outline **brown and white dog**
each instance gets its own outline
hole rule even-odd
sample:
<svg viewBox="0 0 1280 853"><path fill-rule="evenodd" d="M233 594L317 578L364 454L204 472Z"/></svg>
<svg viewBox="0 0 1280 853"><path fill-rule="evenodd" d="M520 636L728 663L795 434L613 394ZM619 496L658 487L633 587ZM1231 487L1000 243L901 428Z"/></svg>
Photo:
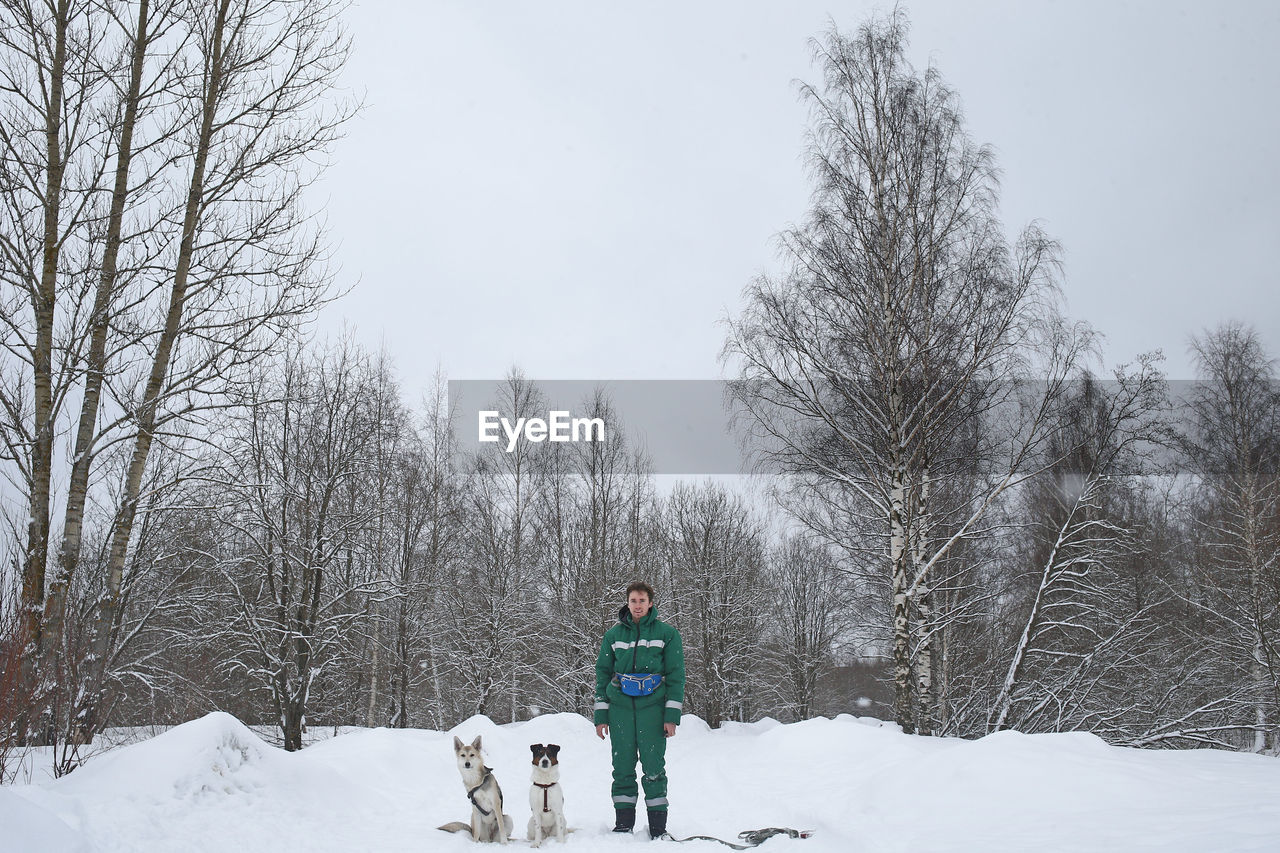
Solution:
<svg viewBox="0 0 1280 853"><path fill-rule="evenodd" d="M437 828L449 832L470 832L473 841L506 843L513 830L513 819L504 813L502 792L491 770L484 764L481 749L481 737L477 736L469 746L454 736L454 749L458 768L472 806L470 826L459 822L452 822Z"/></svg>
<svg viewBox="0 0 1280 853"><path fill-rule="evenodd" d="M532 784L530 788L530 801L531 815L528 826L527 837L533 847L539 847L544 837L554 836L561 843L565 843L567 831L563 808L563 795L559 780L558 755L561 746L554 744L532 744Z"/></svg>

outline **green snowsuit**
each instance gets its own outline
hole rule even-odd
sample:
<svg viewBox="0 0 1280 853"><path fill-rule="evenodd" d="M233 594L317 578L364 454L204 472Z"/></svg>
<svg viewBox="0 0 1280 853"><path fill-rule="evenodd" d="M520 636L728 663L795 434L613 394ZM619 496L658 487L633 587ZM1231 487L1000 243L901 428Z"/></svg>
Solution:
<svg viewBox="0 0 1280 853"><path fill-rule="evenodd" d="M609 724L613 769L612 797L615 808L635 807L638 799L636 772L637 756L642 766L646 809L666 811L668 805L663 722L679 724L684 700L685 668L681 636L674 627L657 619L656 608L652 608L638 623L633 622L629 609L623 605L618 618L619 622L605 633L597 660L594 724ZM624 673L658 673L664 677L654 694L633 698L622 693L615 676Z"/></svg>

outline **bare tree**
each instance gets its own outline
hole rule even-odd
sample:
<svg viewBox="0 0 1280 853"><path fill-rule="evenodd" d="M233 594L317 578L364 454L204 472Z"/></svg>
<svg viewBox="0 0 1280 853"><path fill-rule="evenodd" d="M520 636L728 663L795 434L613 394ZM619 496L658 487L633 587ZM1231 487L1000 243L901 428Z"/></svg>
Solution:
<svg viewBox="0 0 1280 853"><path fill-rule="evenodd" d="M224 1L183 7L194 72L183 76L183 103L190 106L189 137L182 141L188 167L179 223L172 233L170 274L164 288L157 288L163 322L145 328L137 342L149 367L119 396L132 447L115 515L103 594L98 602L91 653L100 666L84 692L92 695L101 691L108 651L119 616L121 588L145 471L154 441L167 421L189 417L209 394L223 393L240 368L265 351L296 319L315 309L327 291L319 233L301 208L301 195L311 172L310 160L334 139L348 111L325 111L324 100L347 53L347 41L335 24L333 4L255 2L236 4ZM96 722L91 703L79 725L91 732Z"/></svg>
<svg viewBox="0 0 1280 853"><path fill-rule="evenodd" d="M624 426L604 389L596 389L578 408L586 418L601 418L611 430L604 441L548 445L540 455L537 482L540 498L537 510L537 526L544 546L540 552L542 593L546 607L545 618L560 628L542 649L537 669L546 708L583 713L590 711L594 688L594 667L599 639L614 620L617 604L627 583L644 575L637 563L634 542L643 534L638 528L648 523L653 498L643 455L631 448Z"/></svg>
<svg viewBox="0 0 1280 853"><path fill-rule="evenodd" d="M801 88L813 114L809 159L816 186L808 222L780 237L789 270L780 279L762 278L747 289L744 313L731 326L724 357L736 362L744 380L732 388L764 458L806 482L840 484L847 500L862 502L877 521L881 569L888 577L897 720L907 731L936 731L934 669L937 568L957 542L970 534L996 497L1026 476L1026 465L1043 435L1050 404L1084 344L1081 330L1064 326L1053 309L1057 245L1033 225L1010 246L996 217L997 185L993 154L969 139L956 97L933 66L919 73L906 60L907 22L900 11L885 19L872 19L849 38L835 31L814 48L824 73L823 85ZM951 506L941 505L947 480L972 473L975 458L988 466L977 494L950 490ZM1035 367L1047 378L1036 398L1018 399L1027 386L1014 383ZM975 455L958 439L977 422L984 422L983 444Z"/></svg>
<svg viewBox="0 0 1280 853"><path fill-rule="evenodd" d="M1034 560L1039 570L1029 573L1026 597L1017 598L1021 626L989 716L989 731L1012 726L1025 731L1061 731L1119 717L1125 701L1118 696L1142 664L1151 625L1150 612L1160 603L1157 598L1134 606L1124 590L1123 561L1137 547L1122 495L1127 479L1140 473L1141 454L1163 438L1166 401L1163 378L1149 357L1130 375L1118 370L1111 389L1085 374L1073 394L1062 403L1054 438L1045 450L1053 465L1021 491L1031 522L1015 534L1028 545L1011 549Z"/></svg>
<svg viewBox="0 0 1280 853"><path fill-rule="evenodd" d="M666 587L669 606L659 614L681 630L689 676L685 707L715 727L725 720L752 719L764 702L756 683L767 669L764 629L771 616L764 611L761 593L765 588L764 531L742 499L713 484L696 485L678 484L664 503L661 522L665 553L661 585Z"/></svg>
<svg viewBox="0 0 1280 853"><path fill-rule="evenodd" d="M281 335L328 297L321 230L305 211L303 193L352 108L328 98L348 45L336 21L337 4L266 0L204 4L173 0L51 0L0 4L0 317L10 358L0 368L0 461L29 504L22 552L24 632L32 646L24 661L27 680L65 689L79 707L78 737L92 737L113 644L121 637L123 598L141 511L154 501L150 490L167 488L193 472L157 459L156 446L173 459L189 456L209 427L201 420L221 403L246 364L275 346ZM72 592L98 589L90 642L77 646L89 659L76 678L67 677ZM79 578L94 522L112 531L107 559L89 564L105 578ZM52 496L66 494L60 543L52 523ZM104 520L93 514L93 505L116 502ZM148 473L149 464L169 472L167 480ZM46 565L54 544L58 555L53 572ZM126 464L115 467L124 446Z"/></svg>
<svg viewBox="0 0 1280 853"><path fill-rule="evenodd" d="M118 299L122 277L119 265L125 241L125 211L136 207L154 183L156 164L142 164L150 174L130 176L134 156L171 137L175 130L160 117L153 138L136 133L140 118L145 121L161 112L154 104L175 76L170 61L155 61L153 54L178 23L177 3L173 0L153 4L144 0L138 3L131 29L118 13L129 11L127 6L107 7L110 18L119 28L123 43L119 52L120 96L112 108L113 119L109 127L115 151L114 176L104 234L96 238L101 253L92 303L83 332L79 334L77 372L84 384L70 465L61 545L43 616L41 664L46 673L75 690L81 681L60 672L65 654L63 630L68 590L79 568L91 470L109 432L101 431L99 421L104 381L118 340L111 342L112 319L118 319ZM148 64L159 65L147 76Z"/></svg>
<svg viewBox="0 0 1280 853"><path fill-rule="evenodd" d="M442 629L441 609L446 599L443 588L445 578L456 577L465 542L461 522L463 491L457 466L455 441L443 376L438 373L426 400L422 430L424 434L422 462L426 506L420 547L421 563L418 591L421 595L421 609L416 633L425 659L422 666L411 673L406 666L403 683L408 689L417 681L426 681L427 721L439 728L445 727L446 687L443 660L447 639ZM406 651L411 647L406 639Z"/></svg>
<svg viewBox="0 0 1280 853"><path fill-rule="evenodd" d="M348 484L347 493L352 511L356 502L367 502L374 512L374 521L364 548L369 555L370 578L390 588L398 574L403 579L405 568L396 564L402 550L392 547L392 490L397 488L397 461L412 443L407 415L401 402L399 388L392 375L392 366L385 350L380 351L372 367L372 382L369 391L371 407L371 429L366 437L371 455L367 488L355 480ZM367 693L363 724L372 728L379 723L383 672L387 668L390 645L384 638L393 628L392 602L382 603L371 596L367 601L368 609L358 628L362 636L361 672L367 675Z"/></svg>
<svg viewBox="0 0 1280 853"><path fill-rule="evenodd" d="M496 444L474 457L466 488L462 518L467 558L450 565L451 573L442 580L440 611L448 639L442 651L459 688L457 715L484 714L496 719L517 720L529 699L527 686L533 681L528 646L534 634L534 570L541 545L536 536L535 446L522 440L509 452ZM495 407L512 420L546 412L540 393L532 382L514 369L504 381Z"/></svg>
<svg viewBox="0 0 1280 853"><path fill-rule="evenodd" d="M806 720L814 713L820 680L832 667L836 654L836 645L847 623L846 610L848 605L841 592L847 580L826 548L797 533L790 533L768 550L766 557L767 588L776 604L767 623L775 677L778 687L780 713L792 720Z"/></svg>
<svg viewBox="0 0 1280 853"><path fill-rule="evenodd" d="M351 483L368 483L372 460L366 439L373 427L374 407L368 391L373 374L365 358L346 344L313 359L296 356L286 361L279 376L266 378L252 394L233 434L228 435L222 482L226 492L222 521L236 535L223 545L220 564L229 597L222 620L205 613L205 629L222 622L217 634L227 650L223 666L242 671L269 691L287 750L299 750L313 686L350 638L349 627L365 611L364 598L383 589L377 577L366 571L343 571L376 522L377 509L368 499L351 503L344 498Z"/></svg>
<svg viewBox="0 0 1280 853"><path fill-rule="evenodd" d="M1202 497L1194 517L1200 540L1195 590L1188 598L1208 623L1200 636L1223 668L1213 680L1222 686L1216 707L1228 710L1229 722L1252 731L1252 751L1280 750L1280 671L1277 667L1277 638L1280 634L1280 395L1276 389L1274 368L1253 328L1229 323L1192 341L1201 376L1190 404L1192 426L1186 440L1188 463L1199 479ZM1245 681L1235 674L1247 672Z"/></svg>
<svg viewBox="0 0 1280 853"><path fill-rule="evenodd" d="M27 501L26 531L22 562L22 634L31 646L23 658L24 679L38 700L52 688L51 680L38 676L49 545L56 427L74 378L73 340L82 325L81 271L85 262L85 228L102 173L99 157L105 131L95 106L96 96L105 83L104 28L85 1L55 0L41 3L7 2L0 4L0 273L4 288L0 311L6 349L12 358L0 374L0 402L3 406L4 459L16 466L12 476Z"/></svg>
<svg viewBox="0 0 1280 853"><path fill-rule="evenodd" d="M366 547L372 572L384 588L394 592L386 601L368 597L368 612L356 628L361 638L359 672L371 675L355 682L366 694L365 717L367 726L381 722L402 728L421 721L443 726L439 661L441 577L456 565L460 538L458 476L443 376L438 374L424 399L425 412L416 425L409 410L402 404L398 387L388 379L390 363L385 354L378 358L373 400L375 418L381 425L369 438L373 466L361 499L371 500L378 516Z"/></svg>

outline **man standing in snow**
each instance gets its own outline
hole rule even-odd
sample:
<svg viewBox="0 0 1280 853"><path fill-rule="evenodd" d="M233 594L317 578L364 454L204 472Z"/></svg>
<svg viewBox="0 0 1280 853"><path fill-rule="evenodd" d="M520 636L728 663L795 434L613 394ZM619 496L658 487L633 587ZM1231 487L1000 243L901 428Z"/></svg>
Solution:
<svg viewBox="0 0 1280 853"><path fill-rule="evenodd" d="M657 618L652 587L643 582L634 582L626 590L627 602L618 613L618 623L605 632L597 660L594 720L599 738L610 737L613 769L612 797L616 816L615 832L631 832L634 828L638 790L636 775L637 758L643 769L643 785L651 839L661 838L666 831L668 805L665 766L665 739L674 736L681 717L685 683L685 669L681 636L675 628Z"/></svg>

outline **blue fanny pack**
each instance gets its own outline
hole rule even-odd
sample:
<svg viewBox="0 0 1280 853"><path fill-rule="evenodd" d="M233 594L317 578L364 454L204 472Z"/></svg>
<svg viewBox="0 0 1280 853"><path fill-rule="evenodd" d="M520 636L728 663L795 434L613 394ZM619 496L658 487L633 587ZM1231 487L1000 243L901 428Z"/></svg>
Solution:
<svg viewBox="0 0 1280 853"><path fill-rule="evenodd" d="M647 673L616 674L620 691L625 695L636 697L650 696L662 682L663 676L659 674Z"/></svg>

